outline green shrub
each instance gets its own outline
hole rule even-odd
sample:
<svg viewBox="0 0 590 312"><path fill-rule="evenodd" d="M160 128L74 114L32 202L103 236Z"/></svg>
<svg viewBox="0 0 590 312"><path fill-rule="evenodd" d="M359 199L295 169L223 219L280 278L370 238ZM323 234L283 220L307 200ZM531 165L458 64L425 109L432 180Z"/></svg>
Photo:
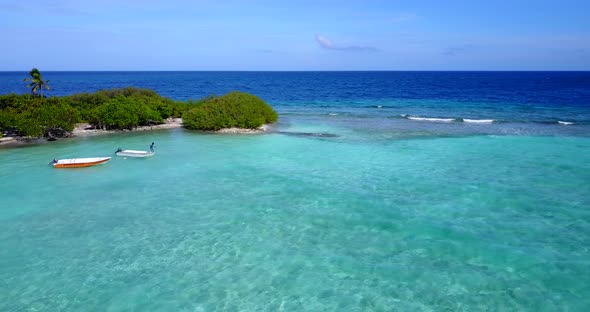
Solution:
<svg viewBox="0 0 590 312"><path fill-rule="evenodd" d="M163 123L165 118L174 117L184 117L185 126L190 129L217 130L230 127L249 128L256 128L264 124L276 121L278 117L272 108L257 97L246 93L234 92L219 97L211 96L200 100L176 101L163 97L151 90L132 88L101 90L94 93L84 93L67 96L47 98L28 94L19 95L15 94L0 95L0 131L34 137L67 135L66 131L72 131L77 122L86 122L103 129L131 129L141 126Z"/></svg>
<svg viewBox="0 0 590 312"><path fill-rule="evenodd" d="M46 98L38 96L9 94L9 95L0 96L0 132L5 131L14 132L22 135L35 137L48 135L48 131L53 131L60 130L60 132L72 130L78 120L78 112L66 102L57 97Z"/></svg>
<svg viewBox="0 0 590 312"><path fill-rule="evenodd" d="M94 93L85 93L62 97L63 100L68 101L71 106L77 108L80 112L80 120L85 122L96 123L96 118L95 109L100 106L110 101L115 98L132 98L137 102L145 104L144 108L149 108L144 119L150 119L151 122L162 123L164 118L173 117L180 117L184 111L188 110L189 107L183 102L178 102L161 96L154 91L147 89L128 87L127 88L106 90L100 90ZM140 125L142 124L141 117L140 118Z"/></svg>
<svg viewBox="0 0 590 312"><path fill-rule="evenodd" d="M263 124L275 122L278 118L277 113L267 104L261 99L251 94L234 91L225 95L217 97L211 96L195 103L194 107L184 113L183 118L183 124L187 129L206 130L218 130L232 127L254 129L263 125Z"/></svg>
<svg viewBox="0 0 590 312"><path fill-rule="evenodd" d="M38 117L38 122L44 130L44 135L47 135L49 130L60 129L67 131L72 131L74 128L78 120L78 112L66 102L62 101L56 97L51 97L39 108Z"/></svg>
<svg viewBox="0 0 590 312"><path fill-rule="evenodd" d="M137 114L137 103L129 98L123 96L119 96L112 99L96 108L94 114L95 119L94 122L94 126L107 129L131 129L139 125L139 118Z"/></svg>
<svg viewBox="0 0 590 312"><path fill-rule="evenodd" d="M153 109L141 97L133 96L117 95L116 97L88 112L87 117L94 126L107 129L131 129L138 126L143 126L155 123L162 123L163 119L158 111Z"/></svg>

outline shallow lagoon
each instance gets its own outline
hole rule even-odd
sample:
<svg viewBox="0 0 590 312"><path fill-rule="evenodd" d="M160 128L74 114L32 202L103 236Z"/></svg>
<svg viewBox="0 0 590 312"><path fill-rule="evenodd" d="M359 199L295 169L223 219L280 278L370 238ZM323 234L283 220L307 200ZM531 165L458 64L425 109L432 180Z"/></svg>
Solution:
<svg viewBox="0 0 590 312"><path fill-rule="evenodd" d="M147 311L208 311L218 309L254 311L477 310L584 311L590 307L590 210L590 139L583 137L470 135L462 136L419 134L405 135L373 127L358 127L286 117L277 130L293 133L330 133L335 138L278 133L244 136L202 134L182 129L75 139L21 148L0 150L0 251L0 311ZM103 166L59 171L46 165L52 158L111 156L117 148L146 149L154 140L158 155L148 159L114 158Z"/></svg>
<svg viewBox="0 0 590 312"><path fill-rule="evenodd" d="M188 99L240 90L257 94L276 108L281 120L273 133L250 136L214 135L177 130L137 133L67 140L0 151L0 311L209 311L214 310L267 311L516 311L590 311L590 106L590 72L43 72L52 83L51 94L59 95L130 86L149 88L174 99ZM54 158L113 156L116 148L145 149L156 141L157 155L149 159L113 159L103 166L73 170L57 170L45 165ZM23 92L23 73L1 72L0 93ZM493 124L439 123L406 120L401 115L435 118L495 119ZM575 125L560 125L557 121L571 121Z"/></svg>

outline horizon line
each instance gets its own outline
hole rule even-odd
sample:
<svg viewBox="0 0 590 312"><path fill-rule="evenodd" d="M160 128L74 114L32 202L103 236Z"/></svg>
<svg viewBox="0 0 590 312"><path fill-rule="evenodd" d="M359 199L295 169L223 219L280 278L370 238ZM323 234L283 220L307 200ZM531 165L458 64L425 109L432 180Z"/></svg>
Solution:
<svg viewBox="0 0 590 312"><path fill-rule="evenodd" d="M43 72L590 72L590 69L553 69L549 70L545 69L537 69L523 70L519 69L515 70L506 70L502 69L496 70L455 70L451 69L445 70L394 70L390 69L376 70L351 70L344 69L340 70L43 70ZM27 72L31 70L0 70L0 73L19 72Z"/></svg>

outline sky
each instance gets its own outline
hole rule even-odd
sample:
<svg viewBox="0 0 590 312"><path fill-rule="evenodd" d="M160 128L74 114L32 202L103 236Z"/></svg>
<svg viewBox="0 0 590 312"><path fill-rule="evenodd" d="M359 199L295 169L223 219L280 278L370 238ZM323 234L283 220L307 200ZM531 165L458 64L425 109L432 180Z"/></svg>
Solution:
<svg viewBox="0 0 590 312"><path fill-rule="evenodd" d="M45 71L62 70L283 70L577 70L590 70L590 1L501 0L493 1L417 0L411 1L383 0L348 1L324 0L276 1L258 0L229 1L219 0L97 0L0 0L0 71L29 71L33 66Z"/></svg>

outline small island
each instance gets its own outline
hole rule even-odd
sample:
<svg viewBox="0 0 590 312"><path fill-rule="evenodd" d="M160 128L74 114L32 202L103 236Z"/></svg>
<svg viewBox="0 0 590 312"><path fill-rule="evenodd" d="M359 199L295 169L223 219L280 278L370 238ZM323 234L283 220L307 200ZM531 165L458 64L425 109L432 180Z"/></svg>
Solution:
<svg viewBox="0 0 590 312"><path fill-rule="evenodd" d="M50 140L77 136L127 131L165 129L183 127L192 130L212 131L222 133L256 133L266 130L266 125L277 121L278 115L271 107L261 99L251 94L236 91L220 96L210 96L200 100L176 101L162 96L152 90L130 87L64 96L43 96L42 89L49 90L48 81L43 80L38 70L33 69L26 81L30 81L31 94L14 94L0 95L0 143L11 141L28 141L43 138Z"/></svg>
<svg viewBox="0 0 590 312"><path fill-rule="evenodd" d="M277 121L278 115L272 108L272 107L256 96L246 93L234 91L220 97L212 96L208 97L200 101L195 105L183 114L183 119L184 127L189 129L228 132L226 133L236 132L236 129L243 129L256 130L267 124L273 123Z"/></svg>

